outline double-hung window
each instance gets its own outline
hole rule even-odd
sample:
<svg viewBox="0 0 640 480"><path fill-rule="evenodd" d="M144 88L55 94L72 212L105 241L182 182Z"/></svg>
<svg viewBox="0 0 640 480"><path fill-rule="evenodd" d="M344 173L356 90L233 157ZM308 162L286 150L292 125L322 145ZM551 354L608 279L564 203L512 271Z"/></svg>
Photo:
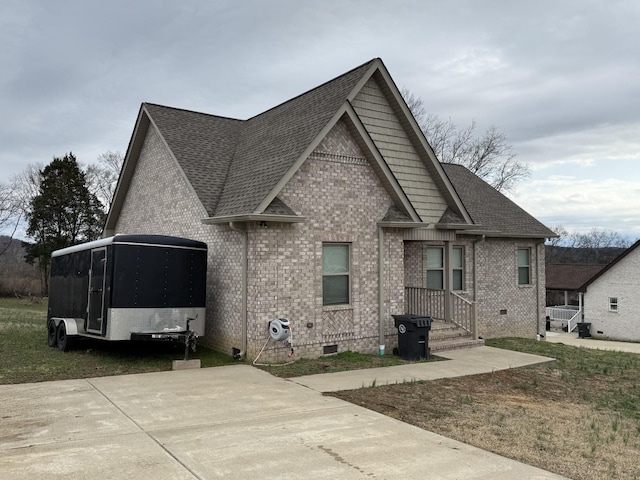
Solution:
<svg viewBox="0 0 640 480"><path fill-rule="evenodd" d="M433 289L440 290L444 289L444 251L443 247L426 247L426 253L427 257L426 261L427 267L427 289Z"/></svg>
<svg viewBox="0 0 640 480"><path fill-rule="evenodd" d="M460 291L464 290L464 247L453 247L452 252L452 257L451 261L452 267L452 271L453 291Z"/></svg>
<svg viewBox="0 0 640 480"><path fill-rule="evenodd" d="M609 297L608 299L609 307L609 311L613 312L617 312L618 310L618 298L616 297Z"/></svg>
<svg viewBox="0 0 640 480"><path fill-rule="evenodd" d="M517 248L517 260L518 282L519 285L531 285L530 249L529 248Z"/></svg>
<svg viewBox="0 0 640 480"><path fill-rule="evenodd" d="M322 246L323 305L341 305L350 303L350 244L326 243Z"/></svg>

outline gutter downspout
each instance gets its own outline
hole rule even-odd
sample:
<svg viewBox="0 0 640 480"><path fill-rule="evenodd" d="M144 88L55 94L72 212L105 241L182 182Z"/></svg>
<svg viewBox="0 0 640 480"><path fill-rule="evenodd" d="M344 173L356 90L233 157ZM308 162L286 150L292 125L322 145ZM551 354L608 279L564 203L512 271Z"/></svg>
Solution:
<svg viewBox="0 0 640 480"><path fill-rule="evenodd" d="M248 233L246 228L239 228L236 224L236 222L229 222L230 229L242 235L242 268L241 275L242 279L241 294L241 351L237 354L237 358L240 359L246 358L248 344L247 339L247 333L248 329L247 322L247 301L248 281L247 277L248 273Z"/></svg>
<svg viewBox="0 0 640 480"><path fill-rule="evenodd" d="M477 314L477 306L478 302L477 297L477 243L481 241L484 242L486 237L484 234L480 237L472 241L473 249L473 298L474 302L473 313L473 327L472 331L473 339L476 340L478 339Z"/></svg>
<svg viewBox="0 0 640 480"><path fill-rule="evenodd" d="M379 246L378 267L378 286L379 294L378 299L379 321L379 354L384 356L385 342L385 333L384 322L385 318L384 305L384 232L383 227L378 226L378 242Z"/></svg>
<svg viewBox="0 0 640 480"><path fill-rule="evenodd" d="M542 241L536 242L536 303L537 325L537 330L536 334L538 339L545 337L546 333L546 326L542 330L542 324L540 314L540 280L539 276L540 254L540 245L545 243L544 238Z"/></svg>

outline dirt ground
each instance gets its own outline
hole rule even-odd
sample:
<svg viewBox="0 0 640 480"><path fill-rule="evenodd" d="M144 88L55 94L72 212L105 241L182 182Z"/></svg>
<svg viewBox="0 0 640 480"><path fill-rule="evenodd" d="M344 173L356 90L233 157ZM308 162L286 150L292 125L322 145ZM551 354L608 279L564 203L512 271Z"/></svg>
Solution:
<svg viewBox="0 0 640 480"><path fill-rule="evenodd" d="M486 374L428 382L418 382L339 392L332 395L439 434L578 480L613 479L640 479L640 416L616 413L621 410L608 405L611 391L626 385L615 385L617 376L600 375L591 379L576 381L565 377L564 371L544 366L515 369Z"/></svg>

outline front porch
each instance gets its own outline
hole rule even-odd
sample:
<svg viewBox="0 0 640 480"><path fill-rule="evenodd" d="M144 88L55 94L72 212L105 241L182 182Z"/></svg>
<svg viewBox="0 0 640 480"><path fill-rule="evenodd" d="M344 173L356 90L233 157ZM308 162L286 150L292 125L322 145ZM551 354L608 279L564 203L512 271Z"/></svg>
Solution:
<svg viewBox="0 0 640 480"><path fill-rule="evenodd" d="M546 307L547 329L552 330L557 329L569 333L573 332L577 326L577 325L582 319L582 306L565 305L557 306Z"/></svg>
<svg viewBox="0 0 640 480"><path fill-rule="evenodd" d="M478 338L477 329L475 303L452 291L438 290L416 287L405 287L405 313L420 316L430 316L433 320L429 338L429 349L432 354L443 351L480 346L484 345L484 340Z"/></svg>

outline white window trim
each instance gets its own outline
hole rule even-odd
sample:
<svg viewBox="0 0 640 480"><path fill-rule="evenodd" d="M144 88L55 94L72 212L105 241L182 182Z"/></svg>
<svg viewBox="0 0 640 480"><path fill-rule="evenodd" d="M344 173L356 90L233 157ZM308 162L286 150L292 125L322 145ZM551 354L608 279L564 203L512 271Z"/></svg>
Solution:
<svg viewBox="0 0 640 480"><path fill-rule="evenodd" d="M442 276L442 287L438 289L431 289L434 290L446 290L446 279L445 272L446 268L445 263L445 247L440 245L427 245L425 250L426 258L425 256L426 262L425 264L426 266L425 280L427 288L429 288L428 283L428 275L429 271L437 272L441 272ZM437 249L441 251L442 266L437 268L428 268L428 253L429 249Z"/></svg>
<svg viewBox="0 0 640 480"><path fill-rule="evenodd" d="M619 297L608 297L608 311L614 313L618 313L619 309Z"/></svg>
<svg viewBox="0 0 640 480"><path fill-rule="evenodd" d="M453 288L454 291L465 291L465 276L466 278L465 271L465 247L461 245L456 245L451 248L454 250L458 249L461 250L461 268L454 268L452 264L451 269L452 281L453 283L453 272L457 270L461 271L461 289L457 289Z"/></svg>
<svg viewBox="0 0 640 480"><path fill-rule="evenodd" d="M324 287L321 287L322 293L322 305L324 310L331 310L349 308L352 306L352 244L348 242L322 242L322 253L324 256L324 245L342 245L348 247L348 272L336 273L326 273L322 270L321 272L323 281L325 276L346 276L348 279L348 303L332 304L324 304Z"/></svg>
<svg viewBox="0 0 640 480"><path fill-rule="evenodd" d="M531 272L532 254L531 256L532 251L530 247L516 247L516 275L517 285L521 287L526 287L532 285L532 270ZM528 251L528 266L519 265L519 258L518 253L520 250L524 250ZM520 283L520 268L527 268L528 272L528 279L527 283Z"/></svg>

